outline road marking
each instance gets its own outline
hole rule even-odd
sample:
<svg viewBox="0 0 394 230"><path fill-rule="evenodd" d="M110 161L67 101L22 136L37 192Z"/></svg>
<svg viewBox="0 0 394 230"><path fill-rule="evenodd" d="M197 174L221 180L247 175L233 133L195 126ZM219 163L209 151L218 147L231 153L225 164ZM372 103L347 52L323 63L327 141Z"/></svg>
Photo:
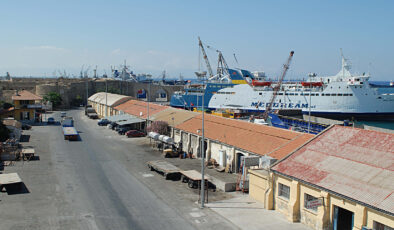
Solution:
<svg viewBox="0 0 394 230"><path fill-rule="evenodd" d="M205 216L205 214L201 212L193 212L189 213L192 217L197 218L199 218Z"/></svg>
<svg viewBox="0 0 394 230"><path fill-rule="evenodd" d="M153 177L155 175L151 174L147 173L149 174L142 174L142 176L146 178L149 177Z"/></svg>

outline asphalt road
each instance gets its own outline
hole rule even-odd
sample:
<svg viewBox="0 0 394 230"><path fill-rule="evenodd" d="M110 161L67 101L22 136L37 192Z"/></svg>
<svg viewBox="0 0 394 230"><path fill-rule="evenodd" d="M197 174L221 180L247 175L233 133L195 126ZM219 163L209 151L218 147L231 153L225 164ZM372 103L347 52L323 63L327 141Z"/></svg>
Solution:
<svg viewBox="0 0 394 230"><path fill-rule="evenodd" d="M133 139L119 136L111 130L97 126L95 121L86 118L81 110L75 110L66 112L74 117L76 129L80 132L81 141L70 142L64 140L60 126L35 126L32 131L24 132L31 135L30 141L24 145L33 145L40 156L40 160L28 162L18 162L13 166L7 166L4 173L18 171L26 186L27 192L13 195L2 193L0 197L0 229L236 229L231 223L216 213L208 209L200 210L195 202L197 196L180 182L166 181L160 176L149 172L145 164L147 160L157 159L157 155L144 144L145 139ZM59 120L59 113L50 115Z"/></svg>

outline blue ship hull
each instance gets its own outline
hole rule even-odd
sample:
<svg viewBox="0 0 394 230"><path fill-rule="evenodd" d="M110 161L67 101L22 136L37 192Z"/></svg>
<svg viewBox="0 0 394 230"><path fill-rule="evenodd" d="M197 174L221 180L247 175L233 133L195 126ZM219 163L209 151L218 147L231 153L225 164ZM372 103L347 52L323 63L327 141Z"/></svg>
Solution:
<svg viewBox="0 0 394 230"><path fill-rule="evenodd" d="M184 93L180 94L176 94L172 95L170 102L170 106L180 108L189 109L198 108L202 107L203 95L203 91L204 93L204 107L207 108L210 100L214 93L221 89L229 87L231 87L235 84L225 83L207 83L206 85L205 92L203 89L197 88L186 88Z"/></svg>

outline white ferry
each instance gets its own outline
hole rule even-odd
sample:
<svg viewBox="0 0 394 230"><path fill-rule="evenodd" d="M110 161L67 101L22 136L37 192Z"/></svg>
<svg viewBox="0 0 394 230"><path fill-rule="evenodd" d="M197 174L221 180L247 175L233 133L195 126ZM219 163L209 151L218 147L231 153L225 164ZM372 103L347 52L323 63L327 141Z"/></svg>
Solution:
<svg viewBox="0 0 394 230"><path fill-rule="evenodd" d="M342 68L337 75L328 77L319 77L315 74L309 74L309 80L302 82L283 82L278 91L275 99L272 104L272 109L300 109L305 114L311 113L313 115L341 119L382 119L394 119L394 87L390 86L380 86L369 82L370 74L364 74L357 76L351 74L350 71L351 66L342 55ZM212 97L207 106L211 109L239 109L250 112L263 112L269 104L276 86L277 82L264 81L252 79L248 79L249 84L236 85L217 91Z"/></svg>

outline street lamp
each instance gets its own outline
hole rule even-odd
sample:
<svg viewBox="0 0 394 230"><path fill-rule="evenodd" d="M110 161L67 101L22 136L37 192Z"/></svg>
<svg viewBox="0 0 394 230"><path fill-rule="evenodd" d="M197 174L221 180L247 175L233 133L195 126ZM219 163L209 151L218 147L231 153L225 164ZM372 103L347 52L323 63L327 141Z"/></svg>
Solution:
<svg viewBox="0 0 394 230"><path fill-rule="evenodd" d="M105 110L105 117L103 118L107 118L108 116L108 110L107 97L108 89L107 82L107 78L105 81L106 90L105 99L105 107L106 105Z"/></svg>
<svg viewBox="0 0 394 230"><path fill-rule="evenodd" d="M202 177L201 182L201 208L204 208L205 194L205 182L204 175L205 157L205 148L204 144L205 146L204 138L205 140L204 133L204 112L205 114L204 107L204 99L205 87L205 83L203 80L202 104L202 140L201 146L202 146L200 150L201 152L201 173Z"/></svg>

